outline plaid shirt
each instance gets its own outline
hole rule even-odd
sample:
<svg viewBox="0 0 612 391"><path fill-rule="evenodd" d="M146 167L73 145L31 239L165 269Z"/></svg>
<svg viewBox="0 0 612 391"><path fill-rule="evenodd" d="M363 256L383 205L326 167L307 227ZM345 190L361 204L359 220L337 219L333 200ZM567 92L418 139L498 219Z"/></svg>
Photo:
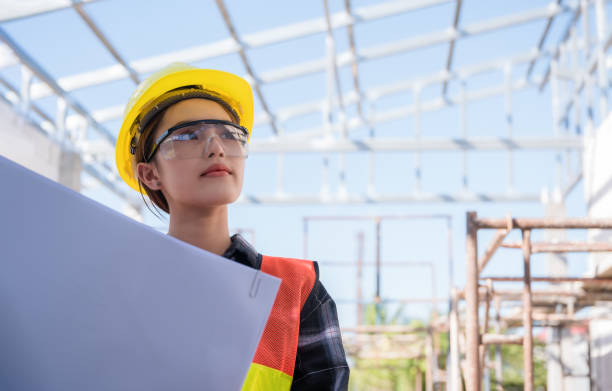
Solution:
<svg viewBox="0 0 612 391"><path fill-rule="evenodd" d="M349 370L344 353L335 303L325 289L319 279L318 264L314 262L317 278L310 294L305 303L300 315L300 324L297 353L292 386L291 391L310 390L334 390L332 391L347 390L348 386ZM263 256L255 250L240 234L236 234L231 237L231 246L224 252L223 256L250 267L260 269Z"/></svg>

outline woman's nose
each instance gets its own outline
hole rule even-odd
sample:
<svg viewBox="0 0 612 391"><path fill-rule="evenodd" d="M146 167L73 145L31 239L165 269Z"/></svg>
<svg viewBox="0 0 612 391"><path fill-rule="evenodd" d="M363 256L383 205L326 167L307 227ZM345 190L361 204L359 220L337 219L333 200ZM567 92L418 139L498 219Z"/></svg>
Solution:
<svg viewBox="0 0 612 391"><path fill-rule="evenodd" d="M206 152L208 157L210 157L216 154L220 156L224 156L224 150L221 141L218 136L214 135L212 135L208 137L207 141Z"/></svg>

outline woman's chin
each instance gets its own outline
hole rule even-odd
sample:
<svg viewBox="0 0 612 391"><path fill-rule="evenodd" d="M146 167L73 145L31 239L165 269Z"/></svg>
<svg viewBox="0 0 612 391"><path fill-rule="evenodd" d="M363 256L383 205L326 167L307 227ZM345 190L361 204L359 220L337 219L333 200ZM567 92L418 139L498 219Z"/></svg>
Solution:
<svg viewBox="0 0 612 391"><path fill-rule="evenodd" d="M213 194L215 195L207 194L206 196L198 197L197 199L193 200L192 204L197 207L208 207L225 205L230 204L237 200L239 194L229 193L223 193L219 194Z"/></svg>

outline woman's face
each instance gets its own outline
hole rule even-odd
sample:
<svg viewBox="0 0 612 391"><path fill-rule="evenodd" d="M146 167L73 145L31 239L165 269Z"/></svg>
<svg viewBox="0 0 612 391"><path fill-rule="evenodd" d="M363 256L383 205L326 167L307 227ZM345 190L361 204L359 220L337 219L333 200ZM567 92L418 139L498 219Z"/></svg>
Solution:
<svg viewBox="0 0 612 391"><path fill-rule="evenodd" d="M242 188L245 157L227 157L219 138L212 138L207 153L203 150L201 156L196 158L165 160L158 151L150 163L138 163L138 175L149 188L162 191L168 202L170 210L177 207L206 207L224 205L234 202L240 194ZM200 99L187 99L174 104L166 109L153 137L154 141L165 131L180 122L204 119L215 119L231 121L230 117L220 104L210 100ZM229 169L229 173L220 175L216 174L202 175L213 164L223 164Z"/></svg>

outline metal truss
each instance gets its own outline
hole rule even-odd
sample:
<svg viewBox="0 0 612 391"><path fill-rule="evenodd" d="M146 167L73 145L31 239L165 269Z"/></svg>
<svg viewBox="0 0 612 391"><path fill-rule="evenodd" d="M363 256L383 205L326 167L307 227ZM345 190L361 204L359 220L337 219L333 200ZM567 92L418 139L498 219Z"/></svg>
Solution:
<svg viewBox="0 0 612 391"><path fill-rule="evenodd" d="M195 62L230 54L238 54L263 110L256 115L251 152L277 154L277 189L270 195L242 194L239 203L308 203L479 202L540 201L539 194L521 194L514 190L514 150L557 150L556 186L566 194L581 179L580 167L564 173L562 158L573 152L580 154L584 129L594 129L593 95L599 92L599 113L607 113L608 69L612 61L607 54L612 38L608 31L604 0L551 1L547 6L465 25L461 25L461 13L465 6L461 0L431 0L391 1L353 9L350 0L345 0L343 10L331 14L327 0L323 0L324 16L240 36L223 0L215 0L229 33L227 39L127 62L104 34L105 26L98 26L87 12L87 1L62 2L53 1L40 8L23 9L1 20L6 21L64 8L73 9L116 61L114 65L54 79L40 64L20 47L17 40L0 28L0 93L26 116L33 114L42 130L61 144L80 153L87 173L137 210L137 203L115 173L113 161L115 137L103 124L120 118L124 106L116 105L89 112L69 93L82 89L128 78L137 84L144 74L157 70L173 61ZM415 12L444 4L454 4L452 23L449 28L369 47L360 47L354 33L354 26L391 16ZM538 20L546 20L542 34L529 51L468 66L452 67L458 42L466 38L521 25ZM449 44L443 68L417 79L397 80L392 84L361 88L359 64L441 44ZM514 138L512 100L515 91L550 86L553 97L553 125L547 134L539 132L536 137ZM248 58L250 50L318 34L325 38L326 56L274 69L256 69ZM462 188L455 194L431 194L421 187L422 173L421 154L433 151L453 151L463 154ZM478 150L506 151L508 159L508 185L504 192L477 194L469 189L467 155ZM374 187L374 157L389 151L401 151L413 154L415 187L406 194L379 194ZM319 194L287 194L283 187L284 156L288 153L308 153L320 155L323 161L323 181ZM327 82L325 97L279 108L271 107L263 94L262 86L317 73L325 73ZM466 118L467 103L503 95L506 121L506 137L476 138L470 136ZM459 110L458 137L433 140L422 126L421 115L455 105ZM368 187L358 194L346 193L344 153L366 153L369 160ZM411 117L414 125L404 138L388 139L376 136L380 124ZM289 120L319 113L322 123L312 128L287 131L285 125ZM379 111L374 109L381 98L407 93L413 95L412 103ZM503 83L478 89L467 89L473 78L486 73L503 75ZM58 110L54 121L38 107L37 100L53 95L58 97ZM328 182L329 158L338 156L338 193L330 194ZM3 69L21 64L22 85L16 88L2 76ZM550 44L549 33L561 15L570 15L559 42ZM349 47L345 52L337 52L333 32L342 28L347 30ZM423 89L438 84L441 92L438 98L423 99ZM343 87L339 75L343 67L350 67L352 85ZM591 37L588 17L595 12L596 37ZM258 137L258 126L272 129L271 137ZM101 136L95 141L87 141L83 134L90 130ZM526 76L517 78L513 71L527 64ZM544 65L544 74L533 74L537 64ZM366 129L368 137L355 137L356 131ZM347 110L356 107L356 114L348 117ZM451 83L460 88L451 95ZM580 18L583 31L577 31ZM571 121L575 131L569 131Z"/></svg>
<svg viewBox="0 0 612 391"><path fill-rule="evenodd" d="M240 52L241 48L252 49L268 46L276 43L326 32L325 19L314 19L308 21L251 34L238 38L228 38L211 44L133 61L130 66L140 74L154 71L164 66L171 61L194 62ZM554 17L565 12L570 12L576 9L576 5L562 7L554 2L546 7L473 24L459 29L446 29L436 32L362 49L357 52L357 61L364 61L376 59L408 51L415 50L523 24L545 18ZM59 83L67 92L129 77L126 70L118 66L112 66L57 79ZM417 2L401 1L390 2L355 10L355 23L374 20L448 2L439 0ZM261 73L258 78L259 83L271 83L319 72L327 72L328 58L321 58ZM344 12L335 14L331 17L333 29L347 26L352 18ZM43 83L32 85L32 98L37 99L49 95L53 92ZM337 54L338 66L350 65L353 59L349 52Z"/></svg>

